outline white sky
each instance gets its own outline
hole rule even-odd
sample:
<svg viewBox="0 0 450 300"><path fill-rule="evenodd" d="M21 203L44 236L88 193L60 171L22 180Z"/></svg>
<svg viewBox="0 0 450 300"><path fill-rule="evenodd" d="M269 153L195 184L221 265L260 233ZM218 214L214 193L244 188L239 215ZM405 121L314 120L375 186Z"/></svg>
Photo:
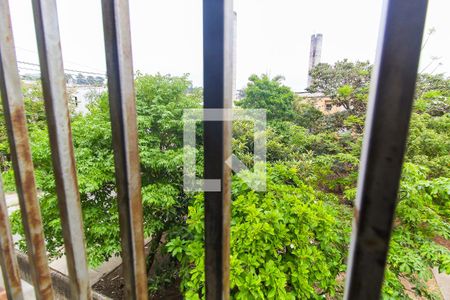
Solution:
<svg viewBox="0 0 450 300"><path fill-rule="evenodd" d="M332 63L343 58L354 60L368 60L373 62L378 35L382 0L316 0L312 1L286 0L234 0L234 8L238 15L237 44L237 89L245 86L249 75L265 73L285 76L285 83L298 92L306 86L310 34L323 33L322 62ZM135 69L147 73L159 73L177 75L190 73L195 86L202 86L202 0L130 0L130 8L132 32L134 64ZM57 0L64 61L65 68L99 72L105 72L105 62L100 0ZM437 68L436 73L450 73L450 0L430 0L426 29L433 27L437 30L431 37L422 55L420 70L431 62L431 57L441 57L440 61L443 65ZM38 62L31 4L31 0L10 0L10 3L18 60L36 63ZM434 63L426 71L432 71L438 63Z"/></svg>

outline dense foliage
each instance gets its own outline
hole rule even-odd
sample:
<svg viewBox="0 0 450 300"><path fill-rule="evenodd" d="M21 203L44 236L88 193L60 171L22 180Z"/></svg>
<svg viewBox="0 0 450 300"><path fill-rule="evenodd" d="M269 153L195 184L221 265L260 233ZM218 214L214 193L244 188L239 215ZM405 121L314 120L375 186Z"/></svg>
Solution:
<svg viewBox="0 0 450 300"><path fill-rule="evenodd" d="M337 61L334 65L323 63L318 64L311 72L312 84L307 88L311 92L319 92L329 97L333 100L335 105L341 106L355 115L360 115L365 113L367 101L367 94L370 82L370 78L372 66L367 62L358 62L354 63L347 60Z"/></svg>
<svg viewBox="0 0 450 300"><path fill-rule="evenodd" d="M290 120L271 118L266 132L269 167L268 189L266 193L256 193L249 190L238 177L233 177L233 195L231 241L231 277L232 297L238 299L308 299L326 297L341 298L351 223L352 208L356 193L356 184L362 136L362 129L355 126L349 121L363 118L370 66L365 63L352 63L344 61L333 67L321 65L312 78L319 77L323 86L321 92L341 105L342 88L339 84L353 83L352 91L358 91L349 103L360 101L364 104L356 110L352 103L340 117L344 119L337 123L333 115L323 115L305 102L294 101L292 109L297 115ZM420 76L415 111L413 115L407 155L402 178L383 294L385 298L407 298L415 294L432 299L440 297L435 291L430 290L427 283L431 276L431 267L438 267L440 271L450 272L450 251L448 243L450 236L449 210L450 200L449 146L450 132L448 91L439 76ZM200 196L190 205L186 231L169 242L168 249L181 263L182 290L188 299L204 298L203 251L203 204ZM234 153L244 162L251 165L252 141L251 124L240 124L234 127ZM253 77L248 89L253 89L256 81L260 97L273 94L279 87L263 77ZM321 76L325 69L329 73L343 73L342 78L356 74L354 80L327 83ZM261 108L261 101L255 101L247 108Z"/></svg>
<svg viewBox="0 0 450 300"><path fill-rule="evenodd" d="M237 177L233 178L233 201L231 235L231 286L233 298L240 299L306 299L328 294L333 296L337 287L336 276L345 269L344 262L349 233L347 228L338 219L339 210L337 198L316 191L301 180L296 169L282 164L276 164L268 167L268 191L264 193L257 193L251 190ZM204 224L203 197L198 196L190 206L185 235L171 240L167 245L169 250L181 263L182 289L187 299L200 299L200 295L204 295L204 262L203 242Z"/></svg>
<svg viewBox="0 0 450 300"><path fill-rule="evenodd" d="M371 66L366 63L342 61L333 66L321 64L312 73L313 80L312 91L319 91L346 109L343 113L325 115L310 104L304 102L282 83L282 77L251 76L243 99L236 104L243 108L265 108L269 122L266 130L268 169L267 192L254 192L237 176L233 177L231 241L231 296L236 299L306 299L342 297L360 153ZM138 75L136 79L136 97L144 214L144 230L150 244L147 264L148 270L153 267L156 253L169 252L172 257L170 265L159 278L150 277L149 291L153 292L160 284L180 278L182 292L187 299L204 299L203 202L202 194L184 194L182 187L183 129L182 116L184 108L200 108L202 103L201 90L193 89L187 77ZM431 277L431 266L450 273L450 104L449 79L439 75L420 75L396 214L383 294L385 298L406 298L414 294L433 299L440 297L428 288L427 282ZM72 128L89 264L94 267L120 252L118 216L114 188L114 168L107 94L93 96L88 113L83 115L72 112ZM26 104L36 174L41 196L41 205L48 251L52 257L63 255L63 244L47 133L39 88L28 89ZM252 123L242 122L233 126L233 152L248 166L252 165L253 142ZM13 186L5 133L0 131L3 176L7 187ZM12 214L13 231L22 235L20 212ZM202 169L202 142L198 146L198 171ZM200 125L197 140L202 141Z"/></svg>
<svg viewBox="0 0 450 300"><path fill-rule="evenodd" d="M245 91L245 98L242 99L236 102L236 105L242 108L248 108L265 109L267 113L267 120L290 120L294 117L293 108L294 94L289 87L282 85L283 77L279 76L271 78L267 75L256 76L258 75L253 75L249 77L248 86Z"/></svg>
<svg viewBox="0 0 450 300"><path fill-rule="evenodd" d="M139 75L136 80L139 141L141 163L144 211L144 228L146 236L153 236L157 246L164 230L180 222L185 208L186 197L182 192L182 121L183 108L200 107L201 97L197 91L187 94L190 84L186 77L152 76ZM72 114L72 128L74 145L88 254L89 265L96 266L120 252L118 216L115 194L114 164L108 101L106 93L95 97L89 107L89 111L86 115ZM46 127L30 128L33 158L38 180L39 188L42 192L41 204L47 247L51 256L61 255L63 242L57 202ZM13 231L22 232L18 210L13 216Z"/></svg>

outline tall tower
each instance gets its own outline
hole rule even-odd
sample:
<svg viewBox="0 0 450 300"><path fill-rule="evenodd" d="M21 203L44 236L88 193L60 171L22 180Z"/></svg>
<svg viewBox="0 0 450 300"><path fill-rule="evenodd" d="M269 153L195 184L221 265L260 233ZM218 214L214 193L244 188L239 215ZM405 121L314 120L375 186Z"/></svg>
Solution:
<svg viewBox="0 0 450 300"><path fill-rule="evenodd" d="M312 69L320 63L321 57L322 43L323 35L321 34L314 34L311 36L310 57L309 61L308 78L307 87L309 87L310 86L312 82L312 78L309 74Z"/></svg>
<svg viewBox="0 0 450 300"><path fill-rule="evenodd" d="M237 70L237 14L235 10L233 13L233 31L232 44L233 42L232 49L232 56L233 62L232 60L232 65L233 71L232 69L233 75L232 73L233 78L232 87L232 99L233 101L237 99L237 86L236 88L237 80L237 76L236 78Z"/></svg>

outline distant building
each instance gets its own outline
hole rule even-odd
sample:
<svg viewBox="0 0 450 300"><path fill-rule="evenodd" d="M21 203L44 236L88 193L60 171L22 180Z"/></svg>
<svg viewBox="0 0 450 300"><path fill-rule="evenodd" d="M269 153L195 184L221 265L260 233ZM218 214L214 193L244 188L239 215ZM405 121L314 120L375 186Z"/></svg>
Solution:
<svg viewBox="0 0 450 300"><path fill-rule="evenodd" d="M343 107L334 105L332 99L328 97L321 93L313 93L301 92L297 92L296 95L300 96L304 102L312 105L317 109L323 113L325 115L333 114L335 113L344 111L346 109Z"/></svg>
<svg viewBox="0 0 450 300"><path fill-rule="evenodd" d="M75 85L67 87L69 95L71 96L71 101L74 105L75 111L82 114L86 114L88 111L88 104L96 97L107 90L105 86L80 86Z"/></svg>
<svg viewBox="0 0 450 300"><path fill-rule="evenodd" d="M307 87L311 86L312 80L312 79L310 75L310 71L321 62L321 58L322 44L323 35L321 34L313 34L311 37L310 54L309 63L308 74L308 78Z"/></svg>
<svg viewBox="0 0 450 300"><path fill-rule="evenodd" d="M36 73L26 73L24 74L20 73L21 80L29 83L33 83L36 82L40 80L40 74Z"/></svg>
<svg viewBox="0 0 450 300"><path fill-rule="evenodd" d="M343 111L344 109L343 107L334 105L332 99L328 97L321 93L297 92L296 91L296 95L300 96L304 102L313 105L316 109L320 110L323 114L327 115ZM323 36L322 34L312 34L311 39L310 51L309 62L307 88L312 84L312 78L310 75L311 70L318 65L321 61L322 44Z"/></svg>

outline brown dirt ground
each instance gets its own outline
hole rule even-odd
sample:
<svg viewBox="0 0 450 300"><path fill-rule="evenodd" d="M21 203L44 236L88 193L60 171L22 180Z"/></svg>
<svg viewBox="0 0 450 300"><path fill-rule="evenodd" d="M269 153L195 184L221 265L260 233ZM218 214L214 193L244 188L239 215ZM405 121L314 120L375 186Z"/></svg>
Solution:
<svg viewBox="0 0 450 300"><path fill-rule="evenodd" d="M122 267L121 265L100 279L93 287L95 291L103 295L115 300L119 300L124 299L124 280L122 276ZM158 291L157 294L150 297L150 300L176 300L183 299L180 293L179 287L181 281L177 280L169 286Z"/></svg>
<svg viewBox="0 0 450 300"><path fill-rule="evenodd" d="M434 238L434 241L438 244L443 246L450 250L450 240L448 240L440 236L438 236Z"/></svg>

